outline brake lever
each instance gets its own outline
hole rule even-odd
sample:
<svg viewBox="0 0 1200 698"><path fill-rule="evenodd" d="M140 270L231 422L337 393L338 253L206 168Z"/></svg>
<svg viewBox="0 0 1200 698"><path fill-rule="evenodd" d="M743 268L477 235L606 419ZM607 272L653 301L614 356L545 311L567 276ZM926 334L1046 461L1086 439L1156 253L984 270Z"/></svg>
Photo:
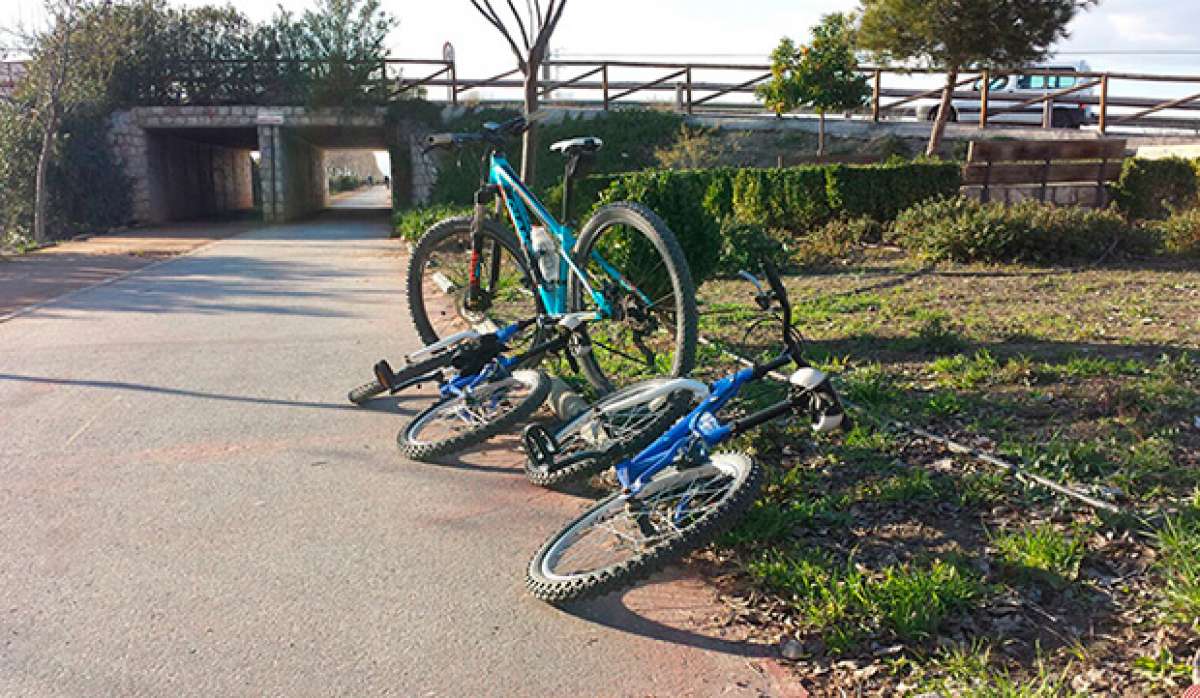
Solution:
<svg viewBox="0 0 1200 698"><path fill-rule="evenodd" d="M764 289L759 279L750 272L746 270L742 270L737 273L740 277L750 282L757 290L761 294L765 293Z"/></svg>
<svg viewBox="0 0 1200 698"><path fill-rule="evenodd" d="M743 270L738 272L740 277L750 282L758 290L754 297L757 305L764 311L770 310L773 304L774 298L773 292L765 290L758 278L746 270Z"/></svg>

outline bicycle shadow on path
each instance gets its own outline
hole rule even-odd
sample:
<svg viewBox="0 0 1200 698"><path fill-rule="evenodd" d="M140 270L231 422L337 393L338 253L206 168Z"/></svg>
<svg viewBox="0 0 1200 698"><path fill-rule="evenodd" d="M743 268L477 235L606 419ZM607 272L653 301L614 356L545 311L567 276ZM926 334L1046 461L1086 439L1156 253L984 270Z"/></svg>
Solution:
<svg viewBox="0 0 1200 698"><path fill-rule="evenodd" d="M621 631L676 644L753 659L775 659L778 655L775 644L753 639L747 629L736 621L732 610L719 599L717 591L699 571L686 566L674 565L627 590L612 593L598 599L565 605L560 610L578 618Z"/></svg>

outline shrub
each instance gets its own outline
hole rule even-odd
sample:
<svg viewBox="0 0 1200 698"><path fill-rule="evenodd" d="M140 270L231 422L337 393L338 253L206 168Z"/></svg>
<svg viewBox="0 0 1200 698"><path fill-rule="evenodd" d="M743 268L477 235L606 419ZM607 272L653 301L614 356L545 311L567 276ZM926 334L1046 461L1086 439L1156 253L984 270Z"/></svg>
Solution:
<svg viewBox="0 0 1200 698"><path fill-rule="evenodd" d="M791 251L791 261L797 265L809 267L825 266L835 261L847 258L864 241L877 238L879 224L868 218L859 218L851 220L835 219L808 234L797 239Z"/></svg>
<svg viewBox="0 0 1200 698"><path fill-rule="evenodd" d="M1156 227L1161 236L1163 244L1168 252L1181 255L1200 258L1200 209L1194 208L1176 213L1166 220L1159 223Z"/></svg>
<svg viewBox="0 0 1200 698"><path fill-rule="evenodd" d="M705 204L715 171L698 170L694 171L649 171L634 173L618 178L601 194L600 203L631 201L643 204L661 216L677 238L683 250L694 282L700 284L716 270L721 252L720 221L706 210ZM608 259L620 269L620 260ZM640 254L638 250L629 250L630 255Z"/></svg>
<svg viewBox="0 0 1200 698"><path fill-rule="evenodd" d="M49 199L49 229L52 237L63 237L83 231L116 227L130 222L132 206L129 179L124 176L108 141L108 113L97 106L77 112L62 125L47 176L47 192ZM0 229L16 238L31 230L33 220L35 171L40 150L39 128L28 112L18 108L0 107Z"/></svg>
<svg viewBox="0 0 1200 698"><path fill-rule="evenodd" d="M770 259L779 265L788 252L782 240L760 225L729 220L721 227L721 250L716 272L723 276L734 276L741 270L755 271L763 259Z"/></svg>
<svg viewBox="0 0 1200 698"><path fill-rule="evenodd" d="M834 166L827 170L828 199L830 208L842 215L852 218L865 216L881 222L894 220L900 212L918 203L940 197L952 197L958 194L961 183L961 169L959 164L950 162L919 162L861 166Z"/></svg>
<svg viewBox="0 0 1200 698"><path fill-rule="evenodd" d="M948 260L964 262L1021 262L1052 263L1084 259L1095 259L1110 250L1131 253L1146 252L1152 247L1149 237L1142 231L1129 225L1112 210L1091 210L1074 207L1056 207L1028 200L1007 208L1001 204L984 204L961 196L919 204L901 214L897 219L894 231L898 243L933 261Z"/></svg>
<svg viewBox="0 0 1200 698"><path fill-rule="evenodd" d="M434 205L408 209L397 212L394 216L394 228L393 237L400 237L410 241L415 241L431 227L442 219L451 217L469 215L472 209L468 207L444 205Z"/></svg>
<svg viewBox="0 0 1200 698"><path fill-rule="evenodd" d="M1119 209L1131 219L1161 219L1167 217L1171 212L1191 206L1196 202L1198 189L1196 169L1192 163L1181 158L1169 158L1154 160L1132 158L1125 161L1118 182L1112 186L1111 195Z"/></svg>
<svg viewBox="0 0 1200 698"><path fill-rule="evenodd" d="M826 194L826 168L815 165L781 169L736 169L731 192L731 211L738 220L794 232L808 230L828 220L831 216ZM714 207L720 206L719 202L713 200Z"/></svg>
<svg viewBox="0 0 1200 698"><path fill-rule="evenodd" d="M329 178L329 190L334 193L352 191L362 186L363 180L354 175L337 175Z"/></svg>

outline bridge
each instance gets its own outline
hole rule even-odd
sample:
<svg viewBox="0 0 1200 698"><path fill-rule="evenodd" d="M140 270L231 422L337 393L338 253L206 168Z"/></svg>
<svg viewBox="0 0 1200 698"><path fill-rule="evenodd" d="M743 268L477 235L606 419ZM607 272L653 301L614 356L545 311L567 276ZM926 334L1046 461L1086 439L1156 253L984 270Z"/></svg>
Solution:
<svg viewBox="0 0 1200 698"><path fill-rule="evenodd" d="M267 221L300 219L329 205L324 172L324 152L345 148L389 151L397 201L424 200L432 174L415 146L429 128L418 123L387 124L386 104L418 95L447 106L519 103L524 81L516 68L483 78L462 78L453 59L390 59L380 62L364 92L370 107L320 111L294 105L304 101L269 80L285 72L273 61L179 61L162 84L144 96L148 104L113 114L112 141L133 182L134 216L141 223L203 217L252 206L252 152L257 154L262 182L261 204ZM603 110L641 106L669 107L707 123L770 116L753 97L754 89L771 77L766 64L648 62L605 60L558 60L547 62L538 87L544 104L554 109ZM1088 131L1168 133L1181 128L1200 135L1200 76L1058 71L1026 68L1020 75L1071 75L1071 86L998 107L986 87L1001 71L963 72L954 98L979 101L978 121L953 126L951 135L977 137L980 129L1004 129L992 120L1011 109L1041 109L1046 137L1091 137L1051 129L1054 106L1091 107L1098 118ZM912 121L913 104L936 97L941 89L913 84L915 80L945 81L938 72L864 65L872 90L868 105L837 124L844 132L868 136L881 131L919 137L929 127ZM12 90L25 71L22 62L0 63L0 92ZM1145 84L1182 94L1154 97L1128 95ZM759 123L766 127L805 126L806 121L769 119ZM964 89L979 80L983 91Z"/></svg>

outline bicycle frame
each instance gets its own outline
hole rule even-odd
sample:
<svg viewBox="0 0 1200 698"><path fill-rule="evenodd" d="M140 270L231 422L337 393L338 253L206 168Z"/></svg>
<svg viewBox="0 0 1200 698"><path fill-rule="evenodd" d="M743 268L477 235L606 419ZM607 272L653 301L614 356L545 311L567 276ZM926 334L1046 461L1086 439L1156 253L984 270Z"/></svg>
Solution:
<svg viewBox="0 0 1200 698"><path fill-rule="evenodd" d="M746 368L716 381L711 385L708 397L649 446L636 455L619 463L615 469L624 492L630 495L636 494L658 473L673 463L680 454L689 448L698 446L705 452L729 438L734 430L733 423L721 423L716 415L732 399L737 395L745 384L761 377L759 368ZM670 391L669 384L662 389L665 393Z"/></svg>
<svg viewBox="0 0 1200 698"><path fill-rule="evenodd" d="M576 243L572 229L555 218L521 180L503 153L493 152L489 156L487 182L499 191L510 219L532 267L537 265L533 255L532 229L535 217L558 242L559 269L558 280L549 289L535 269L530 269L535 275L538 293L545 313L553 318L567 314L569 305L566 280L570 274L576 277L597 307L596 320L613 318L613 309L603 293L592 285L587 275L577 264L570 253ZM593 251L591 257L611 280L649 304L651 300L627 280L599 254Z"/></svg>

